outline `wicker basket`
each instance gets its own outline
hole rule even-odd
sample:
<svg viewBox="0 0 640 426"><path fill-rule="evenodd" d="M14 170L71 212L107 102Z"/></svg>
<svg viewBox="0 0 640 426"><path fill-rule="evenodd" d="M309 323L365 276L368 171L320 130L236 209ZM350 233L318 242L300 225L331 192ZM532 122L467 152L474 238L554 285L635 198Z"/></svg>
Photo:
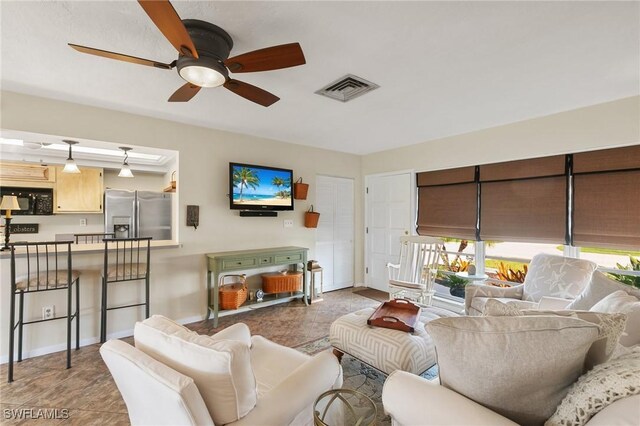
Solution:
<svg viewBox="0 0 640 426"><path fill-rule="evenodd" d="M294 195L294 199L301 200L306 200L309 186L308 184L302 183L302 178L299 178L294 184L294 189L293 193Z"/></svg>
<svg viewBox="0 0 640 426"><path fill-rule="evenodd" d="M317 228L320 216L320 213L316 212L314 212L313 207L313 205L311 205L309 210L305 213L305 227L310 228Z"/></svg>
<svg viewBox="0 0 640 426"><path fill-rule="evenodd" d="M272 273L262 274L262 288L265 293L274 293L293 292L300 291L302 286L302 271L290 271L284 274L278 272Z"/></svg>
<svg viewBox="0 0 640 426"><path fill-rule="evenodd" d="M230 275L221 277L220 281L221 285L219 291L219 307L224 310L237 309L246 301L248 293L244 275ZM229 279L233 279L234 283L224 285Z"/></svg>

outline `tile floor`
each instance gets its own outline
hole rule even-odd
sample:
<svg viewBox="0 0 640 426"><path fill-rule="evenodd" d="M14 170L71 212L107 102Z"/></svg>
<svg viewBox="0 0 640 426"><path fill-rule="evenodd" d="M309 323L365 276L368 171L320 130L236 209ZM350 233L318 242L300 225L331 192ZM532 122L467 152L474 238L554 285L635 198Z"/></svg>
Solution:
<svg viewBox="0 0 640 426"><path fill-rule="evenodd" d="M14 383L6 383L7 364L0 365L0 424L34 424L40 425L61 424L61 420L49 420L9 419L12 409L33 409L27 412L38 416L38 409L51 409L68 410L68 419L63 423L83 425L112 425L129 424L126 407L108 371L99 354L99 343L81 348L72 354L72 369L65 369L65 351L25 360L14 367ZM250 312L220 318L219 327L214 329L212 321L203 321L186 325L191 329L203 334L212 334L236 322L244 322L250 327L252 334L260 334L277 343L291 347L296 347L328 335L330 324L340 316L359 309L378 306L378 301L361 296L349 289L326 293L323 301L307 307L299 301L258 309ZM127 343L132 343L132 338L126 338Z"/></svg>

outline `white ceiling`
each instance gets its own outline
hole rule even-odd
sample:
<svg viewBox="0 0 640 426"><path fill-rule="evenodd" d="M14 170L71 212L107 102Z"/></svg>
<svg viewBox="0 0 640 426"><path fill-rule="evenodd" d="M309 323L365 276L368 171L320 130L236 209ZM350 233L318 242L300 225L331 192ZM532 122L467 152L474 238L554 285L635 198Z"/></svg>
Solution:
<svg viewBox="0 0 640 426"><path fill-rule="evenodd" d="M234 76L272 92L282 99L268 109L252 103L222 88L204 89L189 103L169 103L165 101L183 82L175 71L160 70L81 54L65 45L70 42L166 62L176 59L176 52L136 2L80 1L21 2L1 1L1 31L2 89L64 100L362 155L639 94L640 44L640 2L628 2L218 2L173 1L174 7L183 19L194 18L212 22L226 29L235 41L231 56L271 45L300 41L308 63L302 67ZM349 72L379 84L381 88L345 104L316 95L312 92Z"/></svg>

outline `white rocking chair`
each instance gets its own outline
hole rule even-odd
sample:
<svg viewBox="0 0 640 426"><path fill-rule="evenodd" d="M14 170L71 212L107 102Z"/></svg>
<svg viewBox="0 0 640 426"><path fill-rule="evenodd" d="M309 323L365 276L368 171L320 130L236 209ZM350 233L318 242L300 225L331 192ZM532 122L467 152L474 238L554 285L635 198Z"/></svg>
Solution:
<svg viewBox="0 0 640 426"><path fill-rule="evenodd" d="M398 264L387 263L389 278L389 289L390 299L404 297L413 300L422 305L430 306L435 292L434 285L440 255L443 245L443 241L437 238L421 236L400 237L401 250Z"/></svg>

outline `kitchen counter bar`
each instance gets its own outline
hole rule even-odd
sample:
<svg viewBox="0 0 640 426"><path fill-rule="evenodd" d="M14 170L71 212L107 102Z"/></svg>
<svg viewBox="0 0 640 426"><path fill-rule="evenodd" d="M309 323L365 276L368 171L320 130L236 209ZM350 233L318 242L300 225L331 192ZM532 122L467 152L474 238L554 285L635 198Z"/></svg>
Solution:
<svg viewBox="0 0 640 426"><path fill-rule="evenodd" d="M104 251L104 243L86 244L78 244L73 243L71 247L72 253L79 255L100 253ZM152 249L179 248L183 246L179 242L170 240L154 241L152 240L150 244ZM11 257L9 249L4 251L0 252L0 259ZM22 247L16 250L16 255L19 257L26 255L26 250ZM115 248L109 250L111 251L115 250Z"/></svg>

